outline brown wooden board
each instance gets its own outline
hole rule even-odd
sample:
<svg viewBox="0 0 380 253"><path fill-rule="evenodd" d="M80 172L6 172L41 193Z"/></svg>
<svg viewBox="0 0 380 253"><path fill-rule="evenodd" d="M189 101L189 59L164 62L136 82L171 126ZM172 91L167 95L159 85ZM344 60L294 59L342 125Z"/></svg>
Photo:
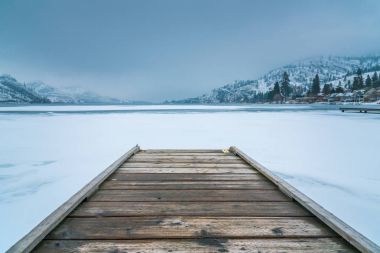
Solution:
<svg viewBox="0 0 380 253"><path fill-rule="evenodd" d="M376 252L380 252L380 247L360 233L338 218L298 190L277 175L272 172L237 148L235 147L230 147L230 151L240 157L249 164L254 167L263 175L269 180L278 186L280 190L303 206L306 209L312 213L321 220L320 221L332 229L349 243L362 252L369 253Z"/></svg>
<svg viewBox="0 0 380 253"><path fill-rule="evenodd" d="M156 168L152 167L154 168L121 168L117 171L120 173L258 173L248 168L180 168L182 167L176 168Z"/></svg>
<svg viewBox="0 0 380 253"><path fill-rule="evenodd" d="M346 243L340 239L336 238L299 238L295 239L291 238L257 239L252 238L240 239L218 238L207 238L201 237L196 239L148 240L88 240L44 240L36 252L42 253L70 253L74 252L89 253L119 252L138 253L173 252L174 253L187 253L192 252L207 253L214 252L218 253L222 252L241 253L352 253L357 252L354 248L348 247ZM77 248L77 252L72 250Z"/></svg>
<svg viewBox="0 0 380 253"><path fill-rule="evenodd" d="M121 173L117 172L109 177L109 180L114 180L137 181L245 181L260 180L264 180L264 177L259 174L254 173L244 174L236 174L238 173L228 174L224 173L220 174L206 174L184 173L144 173L146 174L138 173Z"/></svg>
<svg viewBox="0 0 380 253"><path fill-rule="evenodd" d="M135 159L141 160L158 159L175 159L173 160L180 159L187 159L202 160L209 159L222 161L229 160L241 161L241 160L238 156L230 154L228 155L221 155L223 154L215 155L141 155L137 154L133 156L132 162Z"/></svg>
<svg viewBox="0 0 380 253"><path fill-rule="evenodd" d="M172 216L170 217L107 217L85 218L67 218L54 230L50 233L47 239L106 239L110 240L119 239L159 239L208 237L237 238L248 237L261 238L296 237L331 237L335 234L312 217L282 218L233 217L182 217Z"/></svg>
<svg viewBox="0 0 380 253"><path fill-rule="evenodd" d="M108 180L99 187L102 189L109 189L130 190L137 189L144 190L174 190L207 189L215 189L213 190L221 189L261 189L265 190L270 189L278 189L275 185L270 182L262 180L250 181L242 181L244 182L236 181L231 181L227 182L223 181L167 181L163 182L159 181L128 181L112 180Z"/></svg>
<svg viewBox="0 0 380 253"><path fill-rule="evenodd" d="M147 201L174 201L191 202L198 201L196 202L211 201L290 201L290 198L289 198L278 190L153 190L105 190L101 189L89 198L89 201L138 201L142 202Z"/></svg>
<svg viewBox="0 0 380 253"><path fill-rule="evenodd" d="M139 153L135 155L140 157L147 156L235 156L236 158L236 155L232 153L229 152L227 153L220 152L216 153L209 153L211 152L206 153L188 152L169 152L151 153L139 152Z"/></svg>
<svg viewBox="0 0 380 253"><path fill-rule="evenodd" d="M285 183L273 177L259 164L254 162L236 148L231 148L231 153L220 150L173 150L161 149L133 152L127 161L121 159L117 163L118 169L113 168L101 182L84 195L82 202L76 202L69 213L53 226L49 227L49 233L30 244L35 245L42 240L34 252L136 252L252 252L256 253L303 252L333 252L340 253L357 252L334 231L324 224L315 214L293 199L294 191L289 191ZM19 251L8 251L12 253Z"/></svg>
<svg viewBox="0 0 380 253"><path fill-rule="evenodd" d="M128 167L135 168L140 168L138 167L145 168L242 168L253 169L252 167L246 164L227 164L205 163L180 163L176 162L170 163L153 162L145 163L139 163L127 162L123 164L122 163L121 167L130 168Z"/></svg>
<svg viewBox="0 0 380 253"><path fill-rule="evenodd" d="M223 149L149 149L145 150L141 150L139 153L141 154L150 153L225 153L221 150Z"/></svg>
<svg viewBox="0 0 380 253"><path fill-rule="evenodd" d="M34 228L10 248L6 253L30 252L41 240L69 214L82 202L95 191L98 189L99 185L105 181L109 176L111 174L120 167L120 165L134 154L140 150L139 146L136 145L109 166L70 198L43 220Z"/></svg>
<svg viewBox="0 0 380 253"><path fill-rule="evenodd" d="M159 157L143 158L133 157L128 161L136 163L138 162L143 163L202 163L223 164L246 164L245 162L240 159L234 157L233 159L229 159L211 158L189 158L183 157L163 158Z"/></svg>
<svg viewBox="0 0 380 253"><path fill-rule="evenodd" d="M309 212L293 202L212 202L214 201L206 202L94 202L85 202L78 207L71 215L71 217L86 217L119 216L199 216L243 216L266 217L297 217L312 216Z"/></svg>

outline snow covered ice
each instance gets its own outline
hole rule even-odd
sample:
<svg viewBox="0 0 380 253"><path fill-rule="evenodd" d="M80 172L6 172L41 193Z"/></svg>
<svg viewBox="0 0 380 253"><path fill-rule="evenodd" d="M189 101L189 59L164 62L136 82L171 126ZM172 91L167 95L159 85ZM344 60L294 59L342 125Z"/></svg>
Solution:
<svg viewBox="0 0 380 253"><path fill-rule="evenodd" d="M308 106L247 106L54 106L2 107L0 115L0 212L1 220L0 233L1 237L0 252L7 249L100 172L134 145L139 144L143 149L150 148L224 148L235 145L279 175L328 210L375 242L380 243L379 229L380 219L380 160L379 155L380 133L380 114L368 114L342 113L340 111Z"/></svg>

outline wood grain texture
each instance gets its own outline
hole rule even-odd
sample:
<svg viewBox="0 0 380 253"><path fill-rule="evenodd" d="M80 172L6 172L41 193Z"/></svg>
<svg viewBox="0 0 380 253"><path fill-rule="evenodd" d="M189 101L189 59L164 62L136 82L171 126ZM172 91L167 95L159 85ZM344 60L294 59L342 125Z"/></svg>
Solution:
<svg viewBox="0 0 380 253"><path fill-rule="evenodd" d="M136 155L143 157L141 156L235 156L236 158L236 155L232 153L227 153L219 152L215 153L207 152L209 153L185 152L166 152L152 153L140 152Z"/></svg>
<svg viewBox="0 0 380 253"><path fill-rule="evenodd" d="M201 163L222 164L246 164L245 162L240 159L234 157L233 159L221 159L213 157L214 158L188 158L184 157L178 158L180 157L164 158L158 157L144 158L132 157L129 162L140 163L199 163L197 164Z"/></svg>
<svg viewBox="0 0 380 253"><path fill-rule="evenodd" d="M253 169L252 167L246 164L226 164L206 163L185 163L171 162L173 163L167 162L163 163L161 162L137 163L131 162L127 162L121 165L122 168L177 168L242 168Z"/></svg>
<svg viewBox="0 0 380 253"><path fill-rule="evenodd" d="M215 202L209 201L211 202L83 202L71 215L71 217L83 217L128 216L214 216L242 216L265 217L297 217L312 216L309 212L304 209L294 202Z"/></svg>
<svg viewBox="0 0 380 253"><path fill-rule="evenodd" d="M216 155L170 155L144 155L136 154L135 156L134 154L134 159L142 160L157 159L175 159L173 160L180 159L184 159L201 160L210 159L214 160L218 159L219 161L232 160L238 161L242 161L238 156L230 154L226 155L222 154Z"/></svg>
<svg viewBox="0 0 380 253"><path fill-rule="evenodd" d="M254 173L244 174L236 174L238 173L228 174L224 173L220 174L206 174L184 173L143 173L145 174L139 173L122 173L116 172L109 177L110 180L140 181L245 181L260 180L264 180L264 177L259 174Z"/></svg>
<svg viewBox="0 0 380 253"><path fill-rule="evenodd" d="M152 167L154 168L121 168L117 171L120 173L208 173L212 174L219 173L257 173L257 172L248 168L180 168L158 168Z"/></svg>
<svg viewBox="0 0 380 253"><path fill-rule="evenodd" d="M141 154L150 153L223 153L222 149L147 149L145 150L141 150L140 152Z"/></svg>
<svg viewBox="0 0 380 253"><path fill-rule="evenodd" d="M307 238L297 239L287 238L265 239L237 239L215 238L205 238L201 237L193 240L185 239L161 240L120 240L114 241L86 240L45 240L35 252L42 253L70 253L74 252L87 253L122 252L135 253L162 253L166 252L179 253L187 253L191 252L206 253L214 252L249 253L353 253L358 251L347 246L344 241L337 238Z"/></svg>
<svg viewBox="0 0 380 253"><path fill-rule="evenodd" d="M146 190L171 190L212 189L216 190L219 189L265 189L263 190L272 189L278 189L275 185L267 181L262 180L250 181L231 181L227 182L223 181L168 181L164 182L158 181L130 181L108 180L99 187L102 189L108 189L131 190L135 189Z"/></svg>
<svg viewBox="0 0 380 253"><path fill-rule="evenodd" d="M127 162L117 162L119 168L113 168L113 173L108 172L107 177L80 203L76 202L75 207L45 238L36 248L34 252L140 252L254 252L258 253L301 252L357 252L319 219L293 199L293 192L236 149L232 148L226 153L221 150L145 150L133 155Z"/></svg>
<svg viewBox="0 0 380 253"><path fill-rule="evenodd" d="M6 253L26 252L30 252L51 230L55 227L73 210L85 199L96 191L100 184L105 180L124 162L136 153L141 148L137 145L131 149L114 162L103 171L69 199L47 217L33 229L9 249Z"/></svg>
<svg viewBox="0 0 380 253"><path fill-rule="evenodd" d="M214 237L223 238L240 238L244 237L259 238L304 237L332 237L334 234L314 218L310 217L286 218L267 218L245 217L180 217L173 216L169 217L108 217L86 218L67 218L55 229L49 235L46 239L104 239L108 240L123 239L159 239L182 238Z"/></svg>
<svg viewBox="0 0 380 253"><path fill-rule="evenodd" d="M290 201L290 199L285 195L277 190L178 190L157 190L153 191L149 190L105 190L101 189L89 198L89 201L131 201L135 202L156 201L160 202L163 201L201 202L218 201Z"/></svg>
<svg viewBox="0 0 380 253"><path fill-rule="evenodd" d="M259 163L237 148L232 146L229 150L244 159L250 165L255 168L269 180L278 186L280 190L290 197L292 198L317 217L324 223L332 229L355 247L362 252L370 253L371 252L380 252L380 247L360 233L338 218L298 190L289 184L284 180Z"/></svg>

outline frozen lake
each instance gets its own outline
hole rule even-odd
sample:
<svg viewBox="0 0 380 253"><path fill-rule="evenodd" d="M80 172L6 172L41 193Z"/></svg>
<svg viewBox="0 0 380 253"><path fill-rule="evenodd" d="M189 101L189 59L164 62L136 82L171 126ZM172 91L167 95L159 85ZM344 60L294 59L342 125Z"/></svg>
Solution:
<svg viewBox="0 0 380 253"><path fill-rule="evenodd" d="M380 114L368 114L342 113L334 108L286 105L286 106L169 106L42 106L0 107L0 214L1 219L0 233L1 237L0 252L4 251L19 239L55 209L111 163L134 145L139 144L143 149L150 148L225 148L235 145L279 175L341 219L380 245Z"/></svg>

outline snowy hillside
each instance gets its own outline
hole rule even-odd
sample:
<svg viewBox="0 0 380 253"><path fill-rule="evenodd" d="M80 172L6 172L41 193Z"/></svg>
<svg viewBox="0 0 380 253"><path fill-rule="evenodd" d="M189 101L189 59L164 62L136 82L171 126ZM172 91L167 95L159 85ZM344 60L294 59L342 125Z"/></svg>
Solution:
<svg viewBox="0 0 380 253"><path fill-rule="evenodd" d="M20 83L16 79L9 75L0 75L0 103L71 103L124 103L128 101L102 96L97 94L77 87L56 88L48 85L42 82Z"/></svg>
<svg viewBox="0 0 380 253"><path fill-rule="evenodd" d="M45 103L49 102L49 100L27 88L25 84L20 83L14 78L8 75L2 75L0 78L0 102L34 103Z"/></svg>
<svg viewBox="0 0 380 253"><path fill-rule="evenodd" d="M331 83L336 86L341 82L342 86L348 80L352 81L354 72L359 68L364 69L363 76L367 76L367 72L373 73L373 70L380 70L380 56L372 57L321 57L304 60L272 70L258 79L254 80L235 81L235 82L213 90L210 94L206 94L199 97L175 101L170 102L177 103L236 103L249 101L258 94L268 92L273 86L276 81L280 81L284 72L289 73L290 85L296 87L302 92L311 86L313 77L318 73L322 87L326 83Z"/></svg>
<svg viewBox="0 0 380 253"><path fill-rule="evenodd" d="M99 95L93 92L88 91L78 87L65 87L59 89L48 85L42 82L33 82L31 83L27 83L26 85L29 89L38 94L48 99L53 103L118 103L127 102L118 99L102 96Z"/></svg>

